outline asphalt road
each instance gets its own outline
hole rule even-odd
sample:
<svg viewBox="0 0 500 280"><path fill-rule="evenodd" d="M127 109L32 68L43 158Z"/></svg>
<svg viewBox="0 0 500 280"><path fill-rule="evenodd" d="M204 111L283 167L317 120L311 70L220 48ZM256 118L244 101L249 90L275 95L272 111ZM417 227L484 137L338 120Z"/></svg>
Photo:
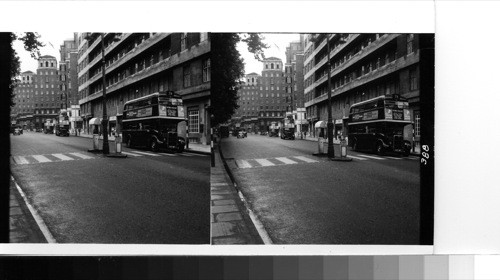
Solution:
<svg viewBox="0 0 500 280"><path fill-rule="evenodd" d="M239 187L274 243L285 244L419 244L420 223L419 216L420 175L418 158L382 157L371 154L357 153L349 150L348 154L355 158L350 162L331 161L313 156L318 150L317 143L304 140L283 140L279 138L249 134L248 138L238 139L234 137L222 139L222 151Z"/></svg>
<svg viewBox="0 0 500 280"><path fill-rule="evenodd" d="M210 156L185 153L181 154L153 153L148 151L123 148L130 155L126 158L110 158L86 152L92 145L91 139L73 136L63 137L32 132L27 132L19 136L11 136L11 171L16 181L27 195L31 204L37 209L50 231L58 243L166 244L210 244Z"/></svg>

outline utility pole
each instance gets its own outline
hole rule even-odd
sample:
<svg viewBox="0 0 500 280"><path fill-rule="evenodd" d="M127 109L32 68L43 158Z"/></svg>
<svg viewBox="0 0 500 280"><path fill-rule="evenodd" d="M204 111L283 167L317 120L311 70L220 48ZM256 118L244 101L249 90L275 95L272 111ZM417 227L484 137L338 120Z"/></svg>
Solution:
<svg viewBox="0 0 500 280"><path fill-rule="evenodd" d="M102 80L103 94L102 98L103 110L102 124L103 128L103 154L107 155L109 152L108 131L107 127L108 123L107 113L106 102L106 87L105 66L105 50L104 37L104 33L101 33L100 36L101 40L102 56Z"/></svg>
<svg viewBox="0 0 500 280"><path fill-rule="evenodd" d="M328 89L328 111L327 109L328 115L327 127L328 145L328 158L334 158L335 156L333 144L333 127L332 112L332 108L331 83L331 79L330 74L331 76L330 70L331 72L330 53L330 38L329 34L326 34L327 44L327 67Z"/></svg>

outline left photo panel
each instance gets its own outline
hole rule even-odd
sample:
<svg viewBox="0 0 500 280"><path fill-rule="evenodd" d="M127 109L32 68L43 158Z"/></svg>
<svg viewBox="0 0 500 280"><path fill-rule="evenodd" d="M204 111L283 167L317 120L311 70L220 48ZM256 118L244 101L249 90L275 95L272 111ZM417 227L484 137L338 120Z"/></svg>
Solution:
<svg viewBox="0 0 500 280"><path fill-rule="evenodd" d="M2 90L2 102L9 113L9 118L4 118L2 143L10 143L1 160L7 175L3 183L9 183L8 198L3 200L8 206L8 243L158 244L210 244L210 190L211 146L210 103L211 81L211 46L209 33L69 33L54 31L2 33L2 48L12 53L4 53L0 67L7 72L7 91Z"/></svg>

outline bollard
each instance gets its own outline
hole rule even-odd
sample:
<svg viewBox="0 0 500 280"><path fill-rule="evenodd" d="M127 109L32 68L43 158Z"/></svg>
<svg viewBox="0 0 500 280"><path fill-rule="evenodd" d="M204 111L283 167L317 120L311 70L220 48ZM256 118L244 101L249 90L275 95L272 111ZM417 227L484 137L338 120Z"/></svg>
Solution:
<svg viewBox="0 0 500 280"><path fill-rule="evenodd" d="M121 136L117 135L116 137L115 135L116 152L116 153L121 154L122 150L122 143Z"/></svg>
<svg viewBox="0 0 500 280"><path fill-rule="evenodd" d="M324 142L320 136L318 139L318 154L324 154Z"/></svg>
<svg viewBox="0 0 500 280"><path fill-rule="evenodd" d="M342 138L340 142L341 154L341 158L346 158L347 156L347 147L346 143L347 144L345 140L343 139Z"/></svg>
<svg viewBox="0 0 500 280"><path fill-rule="evenodd" d="M93 149L95 150L99 150L99 136L98 134L94 134L93 137Z"/></svg>

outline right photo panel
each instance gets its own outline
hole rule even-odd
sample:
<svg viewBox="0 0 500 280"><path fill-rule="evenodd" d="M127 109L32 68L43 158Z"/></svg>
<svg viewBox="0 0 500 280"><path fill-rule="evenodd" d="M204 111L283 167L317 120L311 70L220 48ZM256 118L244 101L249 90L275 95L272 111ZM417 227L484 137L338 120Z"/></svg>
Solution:
<svg viewBox="0 0 500 280"><path fill-rule="evenodd" d="M249 244L414 245L433 245L434 201L434 132L435 34L351 33L211 33L211 98L210 105L213 151L211 170L211 241L212 245Z"/></svg>

